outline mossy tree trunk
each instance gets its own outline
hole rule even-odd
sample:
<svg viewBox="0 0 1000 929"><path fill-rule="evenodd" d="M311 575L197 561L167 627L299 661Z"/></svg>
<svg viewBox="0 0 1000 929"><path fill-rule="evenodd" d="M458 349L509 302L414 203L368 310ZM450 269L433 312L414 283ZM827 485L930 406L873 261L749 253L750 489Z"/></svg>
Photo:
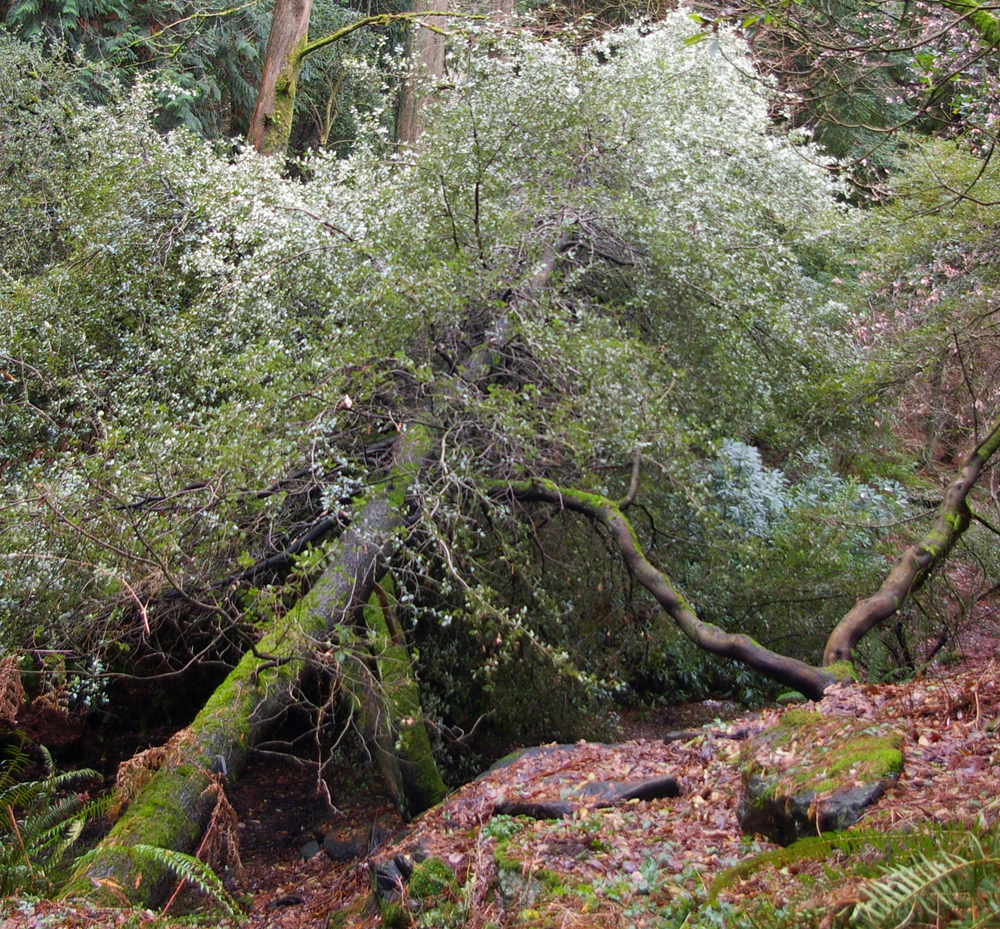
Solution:
<svg viewBox="0 0 1000 929"><path fill-rule="evenodd" d="M266 633L252 652L247 653L209 700L189 728L176 736L167 760L135 798L97 850L70 879L63 896L83 896L121 902L123 895L135 904L152 905L160 899L167 886L163 871L129 851L132 846L143 845L192 852L216 803L220 773L237 779L249 752L295 696L296 684L315 648L325 648L329 632L339 624L355 622L374 589L405 520L401 512L409 487L419 472L422 459L433 450L434 438L430 430L412 426L397 442L395 462L388 477L354 505L355 518L330 552L328 568L306 596ZM433 767L433 759L422 755L423 771ZM408 665L397 668L404 679ZM433 783L427 795L435 796Z"/></svg>
<svg viewBox="0 0 1000 929"><path fill-rule="evenodd" d="M421 708L418 688L403 637L395 618L396 598L391 576L387 574L376 587L363 611L369 646L369 661L356 660L354 669L344 675L344 683L359 719L366 744L393 793L400 811L406 820L440 802L448 792L436 765Z"/></svg>
<svg viewBox="0 0 1000 929"><path fill-rule="evenodd" d="M296 88L303 58L302 52L307 43L312 0L278 0L274 8L269 36L264 58L258 96L247 137L249 143L261 154L272 155L284 152L291 134Z"/></svg>
<svg viewBox="0 0 1000 929"><path fill-rule="evenodd" d="M991 458L1000 450L1000 418L991 423L988 433L967 458L961 471L948 487L930 529L921 540L907 548L895 563L878 591L870 597L858 600L829 636L824 653L824 665L850 660L852 650L869 631L897 613L911 595L919 589L938 565L944 561L955 543L969 526L972 518L968 497Z"/></svg>

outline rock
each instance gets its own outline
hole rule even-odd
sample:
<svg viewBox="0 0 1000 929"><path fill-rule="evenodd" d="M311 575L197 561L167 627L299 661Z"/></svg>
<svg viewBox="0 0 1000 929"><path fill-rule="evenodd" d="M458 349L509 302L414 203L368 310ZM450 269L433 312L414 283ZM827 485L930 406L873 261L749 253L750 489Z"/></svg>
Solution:
<svg viewBox="0 0 1000 929"><path fill-rule="evenodd" d="M320 846L318 842L314 840L311 840L301 847L300 852L300 857L305 860L308 860L312 858L320 852Z"/></svg>
<svg viewBox="0 0 1000 929"><path fill-rule="evenodd" d="M807 790L791 795L776 793L774 779L754 777L748 781L738 813L741 828L744 833L751 834L759 833L782 845L788 845L803 837L814 836L823 832L845 830L857 821L862 811L884 795L885 789L881 782L835 792L818 800L815 790Z"/></svg>
<svg viewBox="0 0 1000 929"><path fill-rule="evenodd" d="M481 777L508 767L524 759L544 756L562 750L571 750L575 748L573 743L555 744L516 749L492 764L489 769L480 776Z"/></svg>
<svg viewBox="0 0 1000 929"><path fill-rule="evenodd" d="M862 811L878 800L902 770L902 734L885 727L876 727L853 718L798 709L788 711L779 724L758 734L747 743L750 760L743 765L743 793L737 813L743 833L759 833L782 845L826 831L844 830L857 821Z"/></svg>
<svg viewBox="0 0 1000 929"><path fill-rule="evenodd" d="M330 836L323 838L322 849L330 859L339 863L346 863L357 859L363 856L364 850L357 841L344 841L335 839Z"/></svg>
<svg viewBox="0 0 1000 929"><path fill-rule="evenodd" d="M393 860L381 862L373 867L374 880L379 896L385 901L394 901L399 899L404 885L406 881L401 871Z"/></svg>
<svg viewBox="0 0 1000 929"><path fill-rule="evenodd" d="M498 886L504 903L508 906L515 904L519 907L531 908L546 889L544 884L529 873L525 873L519 868L513 868L499 867L498 872Z"/></svg>
<svg viewBox="0 0 1000 929"><path fill-rule="evenodd" d="M674 776L670 775L636 782L602 781L591 781L574 791L575 796L594 798L598 801L595 805L600 808L634 799L649 801L664 798L674 798L680 795L679 784Z"/></svg>
<svg viewBox="0 0 1000 929"><path fill-rule="evenodd" d="M415 862L413 858L409 855L404 853L394 856L393 861L401 873L404 879L409 881L414 870Z"/></svg>

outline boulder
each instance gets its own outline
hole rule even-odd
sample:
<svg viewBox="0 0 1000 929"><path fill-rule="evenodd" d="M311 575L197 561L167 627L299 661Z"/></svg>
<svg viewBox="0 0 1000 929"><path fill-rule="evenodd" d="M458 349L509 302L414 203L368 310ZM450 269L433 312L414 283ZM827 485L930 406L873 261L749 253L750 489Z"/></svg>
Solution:
<svg viewBox="0 0 1000 929"><path fill-rule="evenodd" d="M743 791L738 813L741 829L748 834L758 833L779 844L787 845L803 837L845 829L857 821L863 810L877 801L900 774L903 766L902 734L885 725L879 726L847 716L825 715L803 708L787 711L779 723L748 741L741 756Z"/></svg>

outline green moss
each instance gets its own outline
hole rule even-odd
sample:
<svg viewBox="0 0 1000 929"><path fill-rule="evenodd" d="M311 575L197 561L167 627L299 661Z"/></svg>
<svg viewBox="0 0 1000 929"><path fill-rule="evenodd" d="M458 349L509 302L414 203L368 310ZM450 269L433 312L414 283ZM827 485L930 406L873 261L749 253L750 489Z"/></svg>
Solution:
<svg viewBox="0 0 1000 929"><path fill-rule="evenodd" d="M847 660L841 660L830 664L824 667L825 671L831 674L839 681L857 682L858 679L856 671L852 662Z"/></svg>
<svg viewBox="0 0 1000 929"><path fill-rule="evenodd" d="M784 730L786 734L792 730L800 730L814 725L819 723L823 720L823 716L816 711L797 708L793 708L784 713L779 723L779 729Z"/></svg>
<svg viewBox="0 0 1000 929"><path fill-rule="evenodd" d="M777 726L762 737L775 749L794 750L795 759L791 767L782 769L780 773L770 772L752 758L741 770L745 780L757 774L768 779L767 798L782 794L796 794L808 788L819 794L828 794L854 786L857 781L872 783L885 778L897 776L903 768L902 737L899 732L868 727L851 718L821 714L811 710L796 708L787 711Z"/></svg>
<svg viewBox="0 0 1000 929"><path fill-rule="evenodd" d="M402 904L394 902L388 902L380 900L381 925L390 929L405 929L411 925L411 920L409 914Z"/></svg>
<svg viewBox="0 0 1000 929"><path fill-rule="evenodd" d="M546 868L542 868L532 873L532 876L546 887L550 892L559 893L565 890L563 877Z"/></svg>
<svg viewBox="0 0 1000 929"><path fill-rule="evenodd" d="M896 733L886 736L865 736L848 740L841 749L837 751L835 760L828 766L831 774L855 772L855 776L863 779L872 780L899 775L903 767L903 756L899 746L900 738Z"/></svg>
<svg viewBox="0 0 1000 929"><path fill-rule="evenodd" d="M508 854L509 847L509 843L504 842L498 844L494 852L494 861L499 871L504 871L521 873L523 870L523 862L513 857Z"/></svg>
<svg viewBox="0 0 1000 929"><path fill-rule="evenodd" d="M442 894L450 890L457 890L458 886L455 875L451 868L439 858L429 857L424 862L415 865L408 885L408 891L411 896L417 899L424 899Z"/></svg>
<svg viewBox="0 0 1000 929"><path fill-rule="evenodd" d="M390 726L395 735L398 755L407 795L407 805L417 812L437 804L447 795L447 790L433 757L431 743L423 720L418 687L413 675L410 658L404 645L394 641L383 609L391 611L395 605L392 589L383 584L382 593L386 600L384 607L377 591L373 593L363 613L366 624L373 634L372 648L383 687Z"/></svg>

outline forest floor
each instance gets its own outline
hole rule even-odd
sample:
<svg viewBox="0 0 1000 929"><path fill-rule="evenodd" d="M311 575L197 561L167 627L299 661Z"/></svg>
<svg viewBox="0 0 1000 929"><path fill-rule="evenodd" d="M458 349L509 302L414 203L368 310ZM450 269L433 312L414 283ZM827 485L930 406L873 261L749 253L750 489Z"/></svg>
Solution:
<svg viewBox="0 0 1000 929"><path fill-rule="evenodd" d="M583 742L528 753L462 787L409 825L401 823L385 790L368 770L346 765L328 779L336 808L317 799L314 770L283 757L259 756L230 793L239 824L242 871L230 879L231 892L247 911L242 923L256 929L373 929L378 925L462 927L664 927L678 925L702 903L713 878L775 845L740 833L737 814L741 790L739 758L746 738L778 722L785 710L773 708L723 721L728 705L710 704L635 714L623 720L629 740L617 745ZM904 769L897 783L862 817L863 826L883 830L909 828L924 821L996 824L1000 811L1000 746L993 729L1000 726L1000 648L996 639L981 636L966 642L964 659L902 684L836 685L820 703L805 705L827 714L845 714L875 725L888 723L903 734ZM25 898L0 900L0 929L190 925L193 918L212 925L237 925L237 920L210 917L203 902L186 893L166 917L143 911L114 910ZM772 905L815 903L832 911L852 905L864 896L859 882L810 889L803 876L822 874L822 864L806 860L787 868L762 868L731 879L718 898L726 906L765 898ZM425 858L438 859L450 869L422 902L402 891L399 909L380 908L372 889L374 865L391 875L393 859L405 869ZM593 781L631 782L666 775L677 777L680 797L629 801L602 808L578 791ZM494 815L496 805L507 800L530 804L571 802L571 816L545 820ZM688 730L683 737L663 738L678 728ZM181 904L194 909L182 918Z"/></svg>

